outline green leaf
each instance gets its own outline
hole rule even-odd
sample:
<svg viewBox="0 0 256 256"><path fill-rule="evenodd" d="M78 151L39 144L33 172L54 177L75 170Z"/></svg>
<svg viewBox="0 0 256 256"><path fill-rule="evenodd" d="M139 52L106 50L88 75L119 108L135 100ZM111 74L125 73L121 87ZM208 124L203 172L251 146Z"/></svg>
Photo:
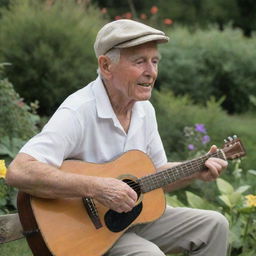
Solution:
<svg viewBox="0 0 256 256"><path fill-rule="evenodd" d="M189 205L193 208L204 209L208 209L212 210L217 208L215 207L204 199L203 199L200 197L192 193L193 192L186 191L186 194Z"/></svg>
<svg viewBox="0 0 256 256"><path fill-rule="evenodd" d="M236 188L236 192L238 192L242 194L243 193L249 189L250 188L252 187L249 185L243 185L245 186L240 186L237 190Z"/></svg>
<svg viewBox="0 0 256 256"><path fill-rule="evenodd" d="M17 154L19 150L25 143L25 141L19 138L12 138L12 140L6 136L5 136L1 138L0 149L0 155L7 155L11 157L12 158L14 158L16 154Z"/></svg>
<svg viewBox="0 0 256 256"><path fill-rule="evenodd" d="M5 206L7 202L5 198L0 198L0 207L1 207Z"/></svg>
<svg viewBox="0 0 256 256"><path fill-rule="evenodd" d="M0 143L0 155L9 155L7 156L13 157L13 155L11 151L3 144Z"/></svg>
<svg viewBox="0 0 256 256"><path fill-rule="evenodd" d="M168 196L166 196L167 204L173 207L185 207L185 205L181 202L178 200L177 196L173 195L175 196L166 195Z"/></svg>
<svg viewBox="0 0 256 256"><path fill-rule="evenodd" d="M248 170L249 173L255 175L256 177L256 170Z"/></svg>
<svg viewBox="0 0 256 256"><path fill-rule="evenodd" d="M255 251L253 250L249 250L251 251L243 252L244 253L237 255L240 256L255 256Z"/></svg>
<svg viewBox="0 0 256 256"><path fill-rule="evenodd" d="M232 208L232 205L228 196L226 195L220 195L219 197L224 203L224 204L230 208Z"/></svg>
<svg viewBox="0 0 256 256"><path fill-rule="evenodd" d="M242 207L244 208L240 208L239 207L238 212L245 214L250 214L254 212L256 213L256 207Z"/></svg>
<svg viewBox="0 0 256 256"><path fill-rule="evenodd" d="M238 204L241 200L242 196L240 192L235 192L229 195L227 195L231 203L232 207L234 207L238 205Z"/></svg>
<svg viewBox="0 0 256 256"><path fill-rule="evenodd" d="M192 193L193 192L186 191L186 194L189 205L194 208L202 208L202 206L204 203L202 199L203 198L201 198L198 196Z"/></svg>
<svg viewBox="0 0 256 256"><path fill-rule="evenodd" d="M17 198L18 190L16 188L12 188L9 193L9 204L12 205L16 210L17 208Z"/></svg>
<svg viewBox="0 0 256 256"><path fill-rule="evenodd" d="M232 185L223 179L219 178L218 178L216 182L217 182L217 186L219 190L221 193L222 194L230 194L234 192L234 189Z"/></svg>
<svg viewBox="0 0 256 256"><path fill-rule="evenodd" d="M238 248L242 246L242 242L241 237L242 236L241 231L241 221L237 221L235 224L230 227L230 232L229 239L231 244L232 242L232 246L236 248Z"/></svg>

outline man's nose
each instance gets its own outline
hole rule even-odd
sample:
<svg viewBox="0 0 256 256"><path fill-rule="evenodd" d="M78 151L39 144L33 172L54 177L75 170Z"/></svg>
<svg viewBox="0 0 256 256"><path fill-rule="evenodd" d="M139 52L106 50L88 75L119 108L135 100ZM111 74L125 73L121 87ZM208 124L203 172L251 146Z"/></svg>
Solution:
<svg viewBox="0 0 256 256"><path fill-rule="evenodd" d="M157 76L158 68L157 70L157 65L153 63L149 63L151 62L147 63L144 73L146 76L155 77Z"/></svg>

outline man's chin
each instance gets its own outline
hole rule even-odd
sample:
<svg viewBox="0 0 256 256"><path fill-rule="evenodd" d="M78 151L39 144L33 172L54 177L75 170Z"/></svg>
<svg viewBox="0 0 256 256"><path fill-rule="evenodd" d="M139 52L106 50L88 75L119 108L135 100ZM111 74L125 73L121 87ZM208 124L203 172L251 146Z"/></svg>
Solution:
<svg viewBox="0 0 256 256"><path fill-rule="evenodd" d="M141 96L142 97L139 97L138 101L145 101L150 99L151 97L151 92L150 94Z"/></svg>

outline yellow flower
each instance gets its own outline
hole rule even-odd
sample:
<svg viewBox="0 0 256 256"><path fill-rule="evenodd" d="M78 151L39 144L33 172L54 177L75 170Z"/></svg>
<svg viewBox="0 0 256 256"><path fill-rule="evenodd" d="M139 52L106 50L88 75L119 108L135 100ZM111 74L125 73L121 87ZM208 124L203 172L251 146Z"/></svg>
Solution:
<svg viewBox="0 0 256 256"><path fill-rule="evenodd" d="M5 161L4 160L0 160L0 178L5 178L7 169L5 165Z"/></svg>
<svg viewBox="0 0 256 256"><path fill-rule="evenodd" d="M246 200L246 204L250 207L256 207L256 195L248 194L250 195L246 195L245 197L247 201Z"/></svg>

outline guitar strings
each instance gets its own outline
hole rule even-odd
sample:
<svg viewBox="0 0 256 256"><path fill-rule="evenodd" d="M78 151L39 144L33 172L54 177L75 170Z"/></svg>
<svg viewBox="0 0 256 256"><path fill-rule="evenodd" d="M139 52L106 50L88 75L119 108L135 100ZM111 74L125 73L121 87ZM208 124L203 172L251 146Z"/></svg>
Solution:
<svg viewBox="0 0 256 256"><path fill-rule="evenodd" d="M131 180L128 180L126 183L124 180L125 183L131 187L131 188L137 192L140 192L141 190L141 185L135 181ZM159 180L158 179L161 175L162 173L160 172L152 174L155 176L152 176L150 181L155 185L158 185ZM218 151L208 155L210 157L218 157L220 158L218 154L219 153ZM199 158L203 158L207 156L205 155L206 156L202 156ZM172 168L165 170L166 171L170 170ZM147 176L145 176L150 178L150 175ZM155 177L155 181L154 179Z"/></svg>

